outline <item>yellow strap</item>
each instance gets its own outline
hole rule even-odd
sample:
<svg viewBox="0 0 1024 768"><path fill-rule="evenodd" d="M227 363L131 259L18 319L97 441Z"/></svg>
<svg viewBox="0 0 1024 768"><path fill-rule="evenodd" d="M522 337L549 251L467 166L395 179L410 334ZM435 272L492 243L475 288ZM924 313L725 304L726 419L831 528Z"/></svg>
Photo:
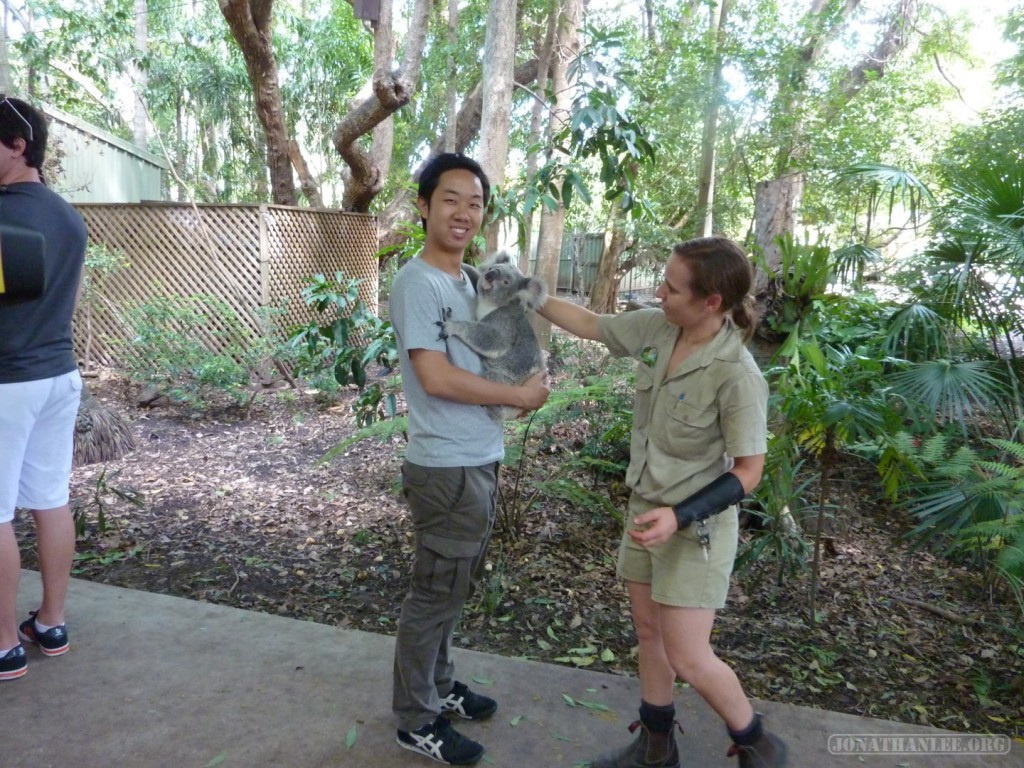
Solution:
<svg viewBox="0 0 1024 768"><path fill-rule="evenodd" d="M0 294L4 294L6 292L5 287L3 269L3 265L2 250L0 250Z"/></svg>

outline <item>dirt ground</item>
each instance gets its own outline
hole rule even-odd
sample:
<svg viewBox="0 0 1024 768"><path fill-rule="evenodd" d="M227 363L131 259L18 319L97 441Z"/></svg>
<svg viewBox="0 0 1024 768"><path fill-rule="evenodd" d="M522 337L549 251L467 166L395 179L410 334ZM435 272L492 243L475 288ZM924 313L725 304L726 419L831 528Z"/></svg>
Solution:
<svg viewBox="0 0 1024 768"><path fill-rule="evenodd" d="M327 405L309 393L285 390L260 394L248 416L231 407L198 414L177 407L139 408L133 388L107 372L87 382L98 400L125 415L138 447L122 460L75 469L71 498L85 521L75 575L95 581L386 634L393 633L411 561L412 528L397 491L402 439L364 441L329 462L323 455L354 430L350 393ZM895 514L858 500L864 488L852 481L846 485L842 521L825 550L816 626L807 621L807 576L787 577L779 587L769 573L757 568L735 575L728 607L720 613L713 639L718 653L737 670L748 692L756 697L967 732L1024 735L1024 648L1018 607L1007 595L989 593L978 575L927 552L911 552L897 537L906 527ZM561 502L533 509L519 537L499 529L492 545L488 578L464 616L458 643L475 650L593 668L616 674L636 674L635 643L625 591L613 574L619 526L605 511L573 508ZM16 521L25 567L35 568L32 526L26 514ZM511 472L506 472L503 494L509 500Z"/></svg>

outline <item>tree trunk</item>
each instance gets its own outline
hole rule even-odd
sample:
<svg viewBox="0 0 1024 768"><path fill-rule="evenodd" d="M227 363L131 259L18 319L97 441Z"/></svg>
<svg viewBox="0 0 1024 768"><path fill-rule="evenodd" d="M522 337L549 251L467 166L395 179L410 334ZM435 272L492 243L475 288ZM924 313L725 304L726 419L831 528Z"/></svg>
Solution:
<svg viewBox="0 0 1024 768"><path fill-rule="evenodd" d="M138 66L138 61L132 61L129 69L133 87L133 143L142 150L147 148L147 117L141 94L147 91L147 76L145 71ZM147 0L135 0L134 5L135 16L134 45L136 55L140 61L145 55L148 43L148 15Z"/></svg>
<svg viewBox="0 0 1024 768"><path fill-rule="evenodd" d="M785 233L793 231L803 191L804 174L796 171L779 179L757 183L755 191L755 242L770 269L777 273L781 266L781 251L775 239ZM755 275L753 292L756 299L755 319L757 324L762 321L770 307L774 285L772 277L759 266Z"/></svg>
<svg viewBox="0 0 1024 768"><path fill-rule="evenodd" d="M380 248L396 245L406 237L397 230L402 222L414 223L418 221L418 215L412 205L412 197L414 193L407 185L403 185L378 215L378 227L381 234L380 241ZM462 152L479 133L482 115L483 85L481 80L464 100L456 122L456 143L453 151ZM527 86L537 80L538 60L531 60L515 67L515 81L517 85ZM432 148L431 156L444 150L443 139L439 138ZM422 165L414 171L414 177L419 173Z"/></svg>
<svg viewBox="0 0 1024 768"><path fill-rule="evenodd" d="M572 99L567 78L567 71L571 62L577 58L580 50L579 29L582 18L582 6L580 0L564 0L556 34L555 49L551 67L552 89L555 95L555 102L551 111L549 133L553 135L558 133L570 117ZM537 274L545 280L552 294L557 291L559 263L566 211L561 201L561 189L554 210L544 210L541 215L540 233L538 243ZM543 348L548 349L551 333L551 323L537 316L536 329Z"/></svg>
<svg viewBox="0 0 1024 768"><path fill-rule="evenodd" d="M297 142L293 138L289 143L289 154L291 162L298 176L301 191L311 207L318 208L324 207L319 184L312 175Z"/></svg>
<svg viewBox="0 0 1024 768"><path fill-rule="evenodd" d="M7 29L0 30L0 87L5 94L12 93L10 77L10 68L7 44Z"/></svg>
<svg viewBox="0 0 1024 768"><path fill-rule="evenodd" d="M219 4L233 37L241 49L253 89L257 115L266 135L267 163L270 173L272 198L274 203L294 206L297 201L289 149L288 131L285 122L276 62L272 44L272 16L273 0L219 0Z"/></svg>
<svg viewBox="0 0 1024 768"><path fill-rule="evenodd" d="M546 28L545 36L540 48L529 134L528 146L536 147L540 145L543 128L543 118L546 111L546 101L543 95L547 84L552 57L558 17L558 7L555 0L549 0L548 22ZM533 247L533 229L534 215L532 214L524 220L523 235L523 247L519 260L520 271L527 275L531 272L530 257ZM527 154L525 180L531 180L537 173L539 152L533 151Z"/></svg>
<svg viewBox="0 0 1024 768"><path fill-rule="evenodd" d="M447 59L448 76L447 91L447 104L445 126L443 135L445 152L454 152L456 144L456 134L458 107L457 66L454 54L457 42L458 12L458 0L449 0L448 11L448 44L449 48Z"/></svg>
<svg viewBox="0 0 1024 768"><path fill-rule="evenodd" d="M606 236L606 243L599 262L596 276L589 295L589 308L596 313L603 314L614 313L616 309L618 288L622 277L632 266L631 264L622 265L622 255L633 244L627 237L625 226L627 213L618 205L613 205L606 228L610 234Z"/></svg>
<svg viewBox="0 0 1024 768"><path fill-rule="evenodd" d="M702 155L698 186L697 215L702 217L701 235L707 237L713 234L713 217L716 144L719 106L722 100L723 68L728 0L718 0L718 6L712 5L710 10L709 39L714 45L714 61L708 78L707 91L707 104L702 142Z"/></svg>
<svg viewBox="0 0 1024 768"><path fill-rule="evenodd" d="M187 159L186 153L182 152L177 152L175 159L175 175L176 183L177 201L182 202L188 200L188 194L183 181ZM183 106L182 106L180 94L176 102L175 119L175 136L178 147L185 147L183 123Z"/></svg>
<svg viewBox="0 0 1024 768"><path fill-rule="evenodd" d="M645 0L644 5L644 21L643 28L645 41L652 50L656 47L657 43L656 34L656 26L654 20L654 4L653 0Z"/></svg>
<svg viewBox="0 0 1024 768"><path fill-rule="evenodd" d="M907 46L908 34L916 21L919 6L917 0L900 0L896 8L885 32L872 52L850 70L843 89L844 103L855 97L868 81L869 77L868 73L873 73L872 80L884 76L887 64Z"/></svg>
<svg viewBox="0 0 1024 768"><path fill-rule="evenodd" d="M482 81L488 85L484 88L478 160L488 176L493 191L504 187L508 152L514 69L517 0L490 0L487 22L482 77ZM490 253L497 249L498 235L497 227L491 226L485 231L486 252Z"/></svg>
<svg viewBox="0 0 1024 768"><path fill-rule="evenodd" d="M828 44L838 36L852 13L859 4L861 0L846 0L841 7L829 0L812 0L811 6L800 22L800 28L807 30L802 47L786 58L787 65L778 67L778 94L772 109L773 115L773 132L779 139L774 163L776 179L795 168L802 168L804 164L803 154L804 150L802 108L808 94L807 80L813 66L823 54Z"/></svg>
<svg viewBox="0 0 1024 768"><path fill-rule="evenodd" d="M802 105L807 96L807 79L812 65L819 59L829 43L840 35L860 0L846 0L841 5L822 0L813 0L811 8L804 17L803 26L809 32L798 55L790 57L791 66L779 69L779 94L773 109L779 120L786 121L786 127L777 129L778 135L788 137L779 146L775 161L776 179L757 184L755 196L755 238L770 268L777 270L780 264L780 252L773 239L786 232L792 232L803 191L803 170L806 166L801 115ZM885 32L871 54L848 71L846 83L831 104L832 110L841 110L857 95L867 80L868 71L884 76L886 62L905 48L908 41L906 31L912 27L917 13L917 0L900 0ZM759 268L755 276L756 318L759 325L771 310L774 288L768 275Z"/></svg>
<svg viewBox="0 0 1024 768"><path fill-rule="evenodd" d="M335 147L349 168L350 176L343 197L342 205L345 210L365 212L386 181L386 168L382 166L383 154L368 152L358 144L358 139L372 131L399 109L409 103L416 90L429 20L431 0L416 0L409 24L403 60L397 71L392 71L392 10L390 0L380 0L380 15L375 32L374 59L374 72L372 79L356 98L350 111L339 123L334 132L333 141Z"/></svg>

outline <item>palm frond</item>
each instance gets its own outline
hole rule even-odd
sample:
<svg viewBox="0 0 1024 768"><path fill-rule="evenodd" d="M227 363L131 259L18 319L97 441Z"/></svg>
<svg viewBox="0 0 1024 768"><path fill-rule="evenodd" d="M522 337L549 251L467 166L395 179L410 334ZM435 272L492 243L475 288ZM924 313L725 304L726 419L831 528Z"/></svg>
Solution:
<svg viewBox="0 0 1024 768"><path fill-rule="evenodd" d="M984 361L955 362L946 360L936 360L927 362L911 364L909 368L895 373L891 378L894 389L912 402L917 402L926 413L934 413L944 422L958 424L965 433L967 421L975 412L976 407L985 407L1008 395L1007 387L1000 377L1001 372L994 364Z"/></svg>
<svg viewBox="0 0 1024 768"><path fill-rule="evenodd" d="M915 301L904 305L890 317L886 331L884 347L888 354L899 355L909 360L921 360L932 359L948 352L947 335L950 329L948 321L930 306L922 302Z"/></svg>
<svg viewBox="0 0 1024 768"><path fill-rule="evenodd" d="M882 262L882 254L878 249L864 244L856 243L836 249L832 255L834 265L833 270L836 277L845 283L859 287L863 279L868 265L878 264Z"/></svg>
<svg viewBox="0 0 1024 768"><path fill-rule="evenodd" d="M835 172L834 176L838 182L865 184L870 188L873 200L877 206L886 200L888 204L888 214L891 219L897 201L909 210L913 223L919 221L922 205L926 203L931 204L936 200L927 185L911 172L885 164L865 162L852 165Z"/></svg>

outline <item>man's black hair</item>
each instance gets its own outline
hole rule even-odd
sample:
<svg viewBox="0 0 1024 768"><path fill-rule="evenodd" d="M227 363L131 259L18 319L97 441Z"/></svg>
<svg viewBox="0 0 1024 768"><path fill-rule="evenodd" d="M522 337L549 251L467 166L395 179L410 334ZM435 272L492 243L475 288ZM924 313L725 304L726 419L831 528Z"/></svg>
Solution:
<svg viewBox="0 0 1024 768"><path fill-rule="evenodd" d="M467 170L474 174L480 181L483 193L483 203L485 210L488 204L490 193L490 184L486 174L480 165L472 159L461 154L455 153L443 153L429 160L420 173L418 185L418 197L424 199L429 206L432 196L438 185L442 174L451 170ZM425 229L426 223L424 219L423 224Z"/></svg>
<svg viewBox="0 0 1024 768"><path fill-rule="evenodd" d="M26 144L24 158L28 166L41 171L46 150L48 131L46 120L41 113L23 100L12 97L4 97L0 102L0 142L12 149L16 139L23 139Z"/></svg>

